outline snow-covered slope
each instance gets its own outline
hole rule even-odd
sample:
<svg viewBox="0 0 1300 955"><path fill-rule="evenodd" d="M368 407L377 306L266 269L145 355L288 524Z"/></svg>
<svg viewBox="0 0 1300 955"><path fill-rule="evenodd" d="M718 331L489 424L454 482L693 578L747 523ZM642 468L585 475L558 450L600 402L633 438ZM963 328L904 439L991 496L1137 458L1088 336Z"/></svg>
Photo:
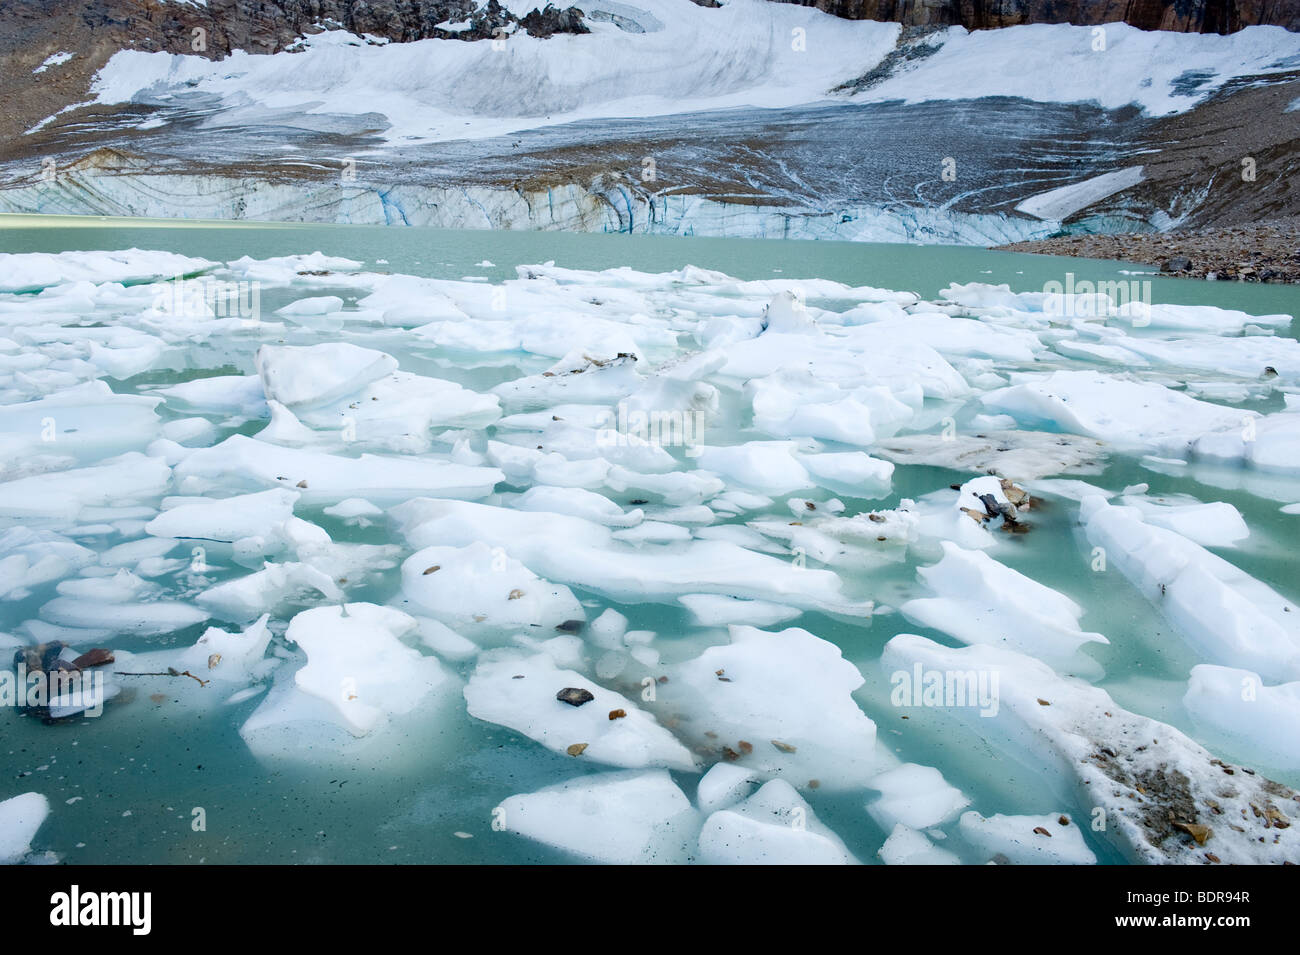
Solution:
<svg viewBox="0 0 1300 955"><path fill-rule="evenodd" d="M1234 77L1300 69L1300 36L1279 27L1254 27L1226 36L1147 31L1118 23L1092 27L1063 24L1034 24L973 33L956 26L926 41L937 50L901 69L863 95L872 99L902 99L912 102L940 99L968 99L990 96L1020 97L1042 102L1095 102L1110 109L1135 104L1153 116L1183 112Z"/></svg>
<svg viewBox="0 0 1300 955"><path fill-rule="evenodd" d="M411 43L373 45L340 30L303 39L299 50L266 56L240 52L215 63L203 57L129 51L118 52L99 75L93 87L98 104L137 102L179 106L184 96L216 95L225 108L204 123L207 128L286 122L286 114L383 116L386 139L392 144L503 135L516 130L597 117L647 116L739 106L784 107L825 100L830 89L876 64L893 47L898 25L845 21L811 9L759 0L731 0L722 8L703 8L687 0L635 0L635 4L599 0L585 8L590 35L513 36L497 41L424 40ZM601 12L619 15L625 25L594 19Z"/></svg>
<svg viewBox="0 0 1300 955"><path fill-rule="evenodd" d="M433 39L409 43L370 43L340 30L305 38L296 50L269 55L235 54L219 62L196 56L122 50L100 72L93 86L97 104L143 103L168 107L217 96L222 107L201 120L202 128L280 124L320 128L324 116L361 117L378 124L389 144L476 138L591 118L652 116L731 107L786 107L826 101L834 89L875 68L894 47L900 29L896 24L842 20L807 8L758 0L731 0L720 8L701 8L688 0L597 1L586 9L591 34L469 42ZM1010 96L1055 103L1092 102L1111 109L1134 103L1154 116L1184 111L1234 77L1300 67L1300 36L1277 27L1255 27L1227 37L1146 32L1119 23L1096 28L1038 24L995 31L947 30L928 40L935 52L905 64L882 82L853 97L860 101L904 100L908 102ZM592 18L603 12L621 17L622 25Z"/></svg>

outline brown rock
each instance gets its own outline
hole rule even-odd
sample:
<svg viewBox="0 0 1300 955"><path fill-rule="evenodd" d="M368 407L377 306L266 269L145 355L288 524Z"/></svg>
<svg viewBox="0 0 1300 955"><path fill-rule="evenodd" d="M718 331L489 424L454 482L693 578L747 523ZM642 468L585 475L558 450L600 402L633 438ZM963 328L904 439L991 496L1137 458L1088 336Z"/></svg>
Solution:
<svg viewBox="0 0 1300 955"><path fill-rule="evenodd" d="M1195 840L1198 845L1204 845L1212 835L1213 831L1211 827L1202 824L1194 823L1186 823L1178 821L1172 821L1172 826L1188 833Z"/></svg>
<svg viewBox="0 0 1300 955"><path fill-rule="evenodd" d="M589 691L583 688L566 687L557 692L556 697L558 701L563 702L576 707L584 704L594 699L594 695Z"/></svg>

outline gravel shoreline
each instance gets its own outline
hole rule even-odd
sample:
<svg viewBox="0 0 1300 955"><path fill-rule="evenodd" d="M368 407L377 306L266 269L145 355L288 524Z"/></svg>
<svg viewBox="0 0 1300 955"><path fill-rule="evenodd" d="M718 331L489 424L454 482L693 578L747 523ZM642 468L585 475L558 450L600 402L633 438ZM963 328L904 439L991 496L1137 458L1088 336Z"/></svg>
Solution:
<svg viewBox="0 0 1300 955"><path fill-rule="evenodd" d="M1300 218L1289 218L1259 224L1162 233L1063 236L998 246L998 250L1125 261L1149 265L1168 275L1194 278L1279 283L1300 283Z"/></svg>

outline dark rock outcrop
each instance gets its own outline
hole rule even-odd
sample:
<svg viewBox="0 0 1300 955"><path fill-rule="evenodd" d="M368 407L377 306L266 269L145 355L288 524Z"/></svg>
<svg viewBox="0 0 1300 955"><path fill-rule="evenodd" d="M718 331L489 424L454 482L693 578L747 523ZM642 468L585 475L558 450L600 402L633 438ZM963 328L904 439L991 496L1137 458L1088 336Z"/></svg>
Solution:
<svg viewBox="0 0 1300 955"><path fill-rule="evenodd" d="M1033 23L1070 23L1083 26L1122 21L1143 30L1226 34L1254 25L1278 25L1294 31L1300 30L1300 0L776 0L814 7L843 18L897 22L907 26L944 26L959 25L971 30L996 28Z"/></svg>
<svg viewBox="0 0 1300 955"><path fill-rule="evenodd" d="M515 23L517 31L543 37L559 33L587 33L580 9L558 9L541 0L537 9L520 19L491 0L377 0L209 0L205 6L142 0L98 0L75 7L77 25L93 37L115 37L118 47L222 57L236 50L265 54L282 50L303 36L334 28L399 43L431 38L473 40L490 38ZM23 25L38 26L71 12L62 0L11 0L0 13L6 33L22 32ZM68 49L82 49L75 35L62 38ZM468 29L448 30L437 24L468 22ZM197 43L195 29L204 31Z"/></svg>

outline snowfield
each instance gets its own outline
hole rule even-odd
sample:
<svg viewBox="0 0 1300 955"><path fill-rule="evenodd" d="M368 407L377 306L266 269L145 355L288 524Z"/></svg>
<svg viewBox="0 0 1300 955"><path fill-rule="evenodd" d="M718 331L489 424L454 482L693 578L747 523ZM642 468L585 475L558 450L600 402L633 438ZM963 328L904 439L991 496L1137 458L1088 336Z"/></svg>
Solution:
<svg viewBox="0 0 1300 955"><path fill-rule="evenodd" d="M631 4L598 2L585 9L590 35L559 34L543 40L519 34L500 41L427 40L377 45L342 31L323 32L302 41L298 50L265 56L237 52L219 63L195 56L120 51L98 75L93 88L98 103L148 102L163 106L189 94L216 94L225 107L210 119L208 128L275 122L294 116L309 128L326 128L330 116L371 117L391 144L504 135L522 129L602 117L663 115L698 109L795 106L827 99L829 90L871 68L893 47L899 26L842 20L813 9L758 0L734 0L719 8L703 8L687 0L640 0ZM637 32L589 16L601 12L614 13L643 27Z"/></svg>
<svg viewBox="0 0 1300 955"><path fill-rule="evenodd" d="M92 90L97 104L141 103L164 107L217 98L200 125L205 131L270 124L324 130L350 118L394 145L486 137L588 119L651 116L736 107L780 108L832 101L925 101L1007 96L1057 103L1094 103L1112 109L1132 104L1155 116L1188 110L1233 78L1300 68L1300 37L1279 27L1252 27L1228 36L1146 32L1119 23L1096 28L1047 23L973 32L955 26L925 39L929 55L906 61L881 82L853 94L836 89L874 70L896 46L898 24L839 19L808 7L757 0L729 0L717 8L700 7L689 0L598 1L584 6L590 35L511 36L502 41L425 40L409 43L375 43L342 31L321 32L278 54L254 55L239 51L218 62L191 55L121 51L97 74ZM1058 196L1037 203L1054 210L1068 200ZM592 18L605 12L625 21Z"/></svg>
<svg viewBox="0 0 1300 955"><path fill-rule="evenodd" d="M486 781L495 831L584 861L742 863L1300 862L1296 793L1236 764L1242 759L1292 782L1300 772L1293 732L1300 678L1300 587L1251 574L1267 547L1245 503L1153 491L1130 475L1209 464L1280 482L1300 501L1300 363L1284 317L1158 303L1149 322L1102 294L1060 298L980 284L950 287L937 302L909 292L790 277L754 282L691 266L665 274L528 265L501 283L391 274L320 253L224 263L129 249L123 252L4 255L0 272L0 647L39 662L38 644L112 648L139 693L110 698L102 719L182 734L214 721L266 766L357 766L379 781L458 757L457 726L489 727L493 741L474 760L531 759L518 784ZM39 858L49 803L38 789L0 802L0 862ZM1134 694L1111 668L1153 641L1170 662L1157 680L1169 705ZM988 784L981 752L1032 774L1033 811ZM958 742L952 761L935 767L906 754L933 733ZM790 23L820 23L810 11L769 5L773 45ZM847 793L863 808L850 820L835 803ZM1261 342L1256 370L1235 342ZM1215 399L1215 383L1245 390L1239 400ZM150 692L177 698L170 711L147 703ZM277 308L253 308L250 283ZM1242 338L1246 324L1277 334Z"/></svg>

